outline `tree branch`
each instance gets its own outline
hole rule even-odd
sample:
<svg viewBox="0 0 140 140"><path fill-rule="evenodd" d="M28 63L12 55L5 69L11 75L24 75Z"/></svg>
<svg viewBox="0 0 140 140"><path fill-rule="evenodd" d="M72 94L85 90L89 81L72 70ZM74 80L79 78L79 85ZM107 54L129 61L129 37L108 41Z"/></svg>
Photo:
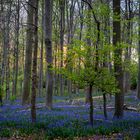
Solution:
<svg viewBox="0 0 140 140"><path fill-rule="evenodd" d="M100 23L97 19L92 6L88 1L89 0L82 0L83 2L87 4L92 11L93 15L93 17L96 23L99 24Z"/></svg>

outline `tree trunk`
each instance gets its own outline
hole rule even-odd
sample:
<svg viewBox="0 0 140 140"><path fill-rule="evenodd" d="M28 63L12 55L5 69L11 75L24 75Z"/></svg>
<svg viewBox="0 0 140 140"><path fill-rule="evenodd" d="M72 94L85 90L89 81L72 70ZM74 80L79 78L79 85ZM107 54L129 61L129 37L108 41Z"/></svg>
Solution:
<svg viewBox="0 0 140 140"><path fill-rule="evenodd" d="M6 76L6 95L9 94L10 94L9 89L9 76L10 72L8 71L9 69L9 62L8 64L9 54L8 56L9 51L10 39L9 41L10 37L10 25L11 11L12 1L9 1L9 2L7 6L7 10L5 15L3 15L5 16L1 18L5 21L7 22L5 23L6 22L2 22L3 25L2 26L3 44L3 51L1 71L0 75L1 73L0 79L1 77L0 82L0 90L1 88L0 95L0 103L2 106L2 101L4 90L4 86L5 74ZM2 5L1 9L3 13L4 11L4 4L2 1Z"/></svg>
<svg viewBox="0 0 140 140"><path fill-rule="evenodd" d="M14 60L15 58L14 63L14 70L13 74L14 76L13 80L12 95L14 96L15 95L16 97L17 93L17 85L18 71L18 66L19 52L19 22L20 18L19 20L20 16L20 12L19 14L20 10L20 5L19 0L18 1L16 8L17 13L16 20L16 24L15 25L16 29L15 34L16 38L14 52L14 58L15 56Z"/></svg>
<svg viewBox="0 0 140 140"><path fill-rule="evenodd" d="M26 43L26 47L25 60L24 75L23 91L22 100L22 105L29 104L29 101L31 100L29 100L31 84L31 71L32 59L32 55L33 39L33 34L34 30L33 23L33 13L34 9L33 4L34 4L34 0L29 0L28 3L28 8L27 23L27 29L26 34L27 32Z"/></svg>
<svg viewBox="0 0 140 140"><path fill-rule="evenodd" d="M33 124L35 121L36 123L36 105L35 107L36 101L37 85L37 58L38 42L38 4L39 0L34 0L34 8L35 6L34 13L34 34L33 38L34 40L33 45L34 43L33 48L34 46L33 50L34 48L33 53L33 60L32 75L32 87L31 102L31 116Z"/></svg>
<svg viewBox="0 0 140 140"><path fill-rule="evenodd" d="M128 68L131 63L131 49L132 41L131 37L132 39L131 35L132 23L131 25L132 15L131 4L130 0L125 0L125 2L126 8L125 6L126 12L126 17L128 24L127 22L126 29L127 29L126 33L127 33L125 37L126 38L126 42L128 45L128 46L125 51L125 57L126 67L126 71L124 73L124 93L126 93L130 91L130 85L131 87L130 82L130 73L128 69Z"/></svg>
<svg viewBox="0 0 140 140"><path fill-rule="evenodd" d="M53 64L52 48L52 15L53 5L53 1L51 0L45 0L45 40L46 52L46 56L47 70L47 74L46 72L47 77L46 90L47 93L46 98L46 107L50 109L52 108L52 104L53 90L53 73L51 69Z"/></svg>
<svg viewBox="0 0 140 140"><path fill-rule="evenodd" d="M90 85L89 88L89 95L90 99L89 97L90 107L90 114L89 112L90 116L90 122L92 127L93 125L93 104L92 91L92 85Z"/></svg>
<svg viewBox="0 0 140 140"><path fill-rule="evenodd" d="M80 4L78 3L79 12L80 18L80 27L79 40L82 41L82 34L84 23L83 21L84 17L84 4L81 0ZM80 74L81 64L81 58L79 55L78 69L78 74ZM80 89L79 88L81 87L77 86L77 93L80 93Z"/></svg>
<svg viewBox="0 0 140 140"><path fill-rule="evenodd" d="M106 93L103 93L103 103L104 101L103 105L104 111L104 116L106 120L107 118L107 114L106 101Z"/></svg>
<svg viewBox="0 0 140 140"><path fill-rule="evenodd" d="M38 88L38 92L39 96L41 96L43 91L42 88L43 90L43 54L44 40L44 30L43 32L44 28L44 0L42 0L42 30L41 35L42 33L41 41L41 45L40 56L40 60L39 75L39 79Z"/></svg>
<svg viewBox="0 0 140 140"><path fill-rule="evenodd" d="M140 99L140 21L139 24L139 41L138 54L138 68L139 66L138 71L138 78L137 91L137 98ZM139 21L140 19L140 0L139 1Z"/></svg>
<svg viewBox="0 0 140 140"><path fill-rule="evenodd" d="M87 41L88 49L87 53L89 54L87 54L89 57L90 59L91 53L91 37L90 39L91 33L91 9L89 5L88 7L88 11L87 16L88 20L87 25ZM91 93L87 92L86 95L86 102L85 100L86 104L89 103L90 103L90 95L89 94ZM93 1L89 0L90 5L92 2ZM86 62L90 64L92 62ZM89 61L90 61L90 60L89 59ZM88 91L88 90L87 89L87 91Z"/></svg>
<svg viewBox="0 0 140 140"><path fill-rule="evenodd" d="M66 8L67 20L67 27L68 25L67 29L68 27L67 41L68 47L67 51L69 51L71 49L70 46L72 43L73 38L74 34L74 12L76 1L72 0L70 4L70 8L69 6L69 2L67 0L66 4ZM72 91L72 80L68 79L67 81L68 91L69 96L71 97ZM67 63L67 68L70 73L72 73L73 68L72 67L70 63L71 63L71 59L72 58L68 58L72 56L67 55L67 60L69 59L69 61Z"/></svg>
<svg viewBox="0 0 140 140"><path fill-rule="evenodd" d="M63 52L64 40L64 36L65 22L65 0L60 0L60 4L59 2L60 6L60 43L61 57L60 67L63 68ZM61 73L60 76L60 95L62 96L64 93L64 80Z"/></svg>
<svg viewBox="0 0 140 140"><path fill-rule="evenodd" d="M7 59L6 70L6 98L7 100L10 99L10 65L9 67L10 63L9 65L10 61L9 58L10 60L9 55L8 53ZM9 48L8 51L9 52Z"/></svg>
<svg viewBox="0 0 140 140"><path fill-rule="evenodd" d="M114 55L114 67L115 73L117 84L118 90L119 88L119 92L115 94L115 112L114 117L118 118L122 118L123 116L123 107L124 101L123 84L123 79L122 62L122 48L120 48L121 34L120 28L121 30L120 14L120 0L113 0L113 11L114 15L113 18L114 16L113 23L113 44L115 48ZM116 20L116 16L118 17Z"/></svg>

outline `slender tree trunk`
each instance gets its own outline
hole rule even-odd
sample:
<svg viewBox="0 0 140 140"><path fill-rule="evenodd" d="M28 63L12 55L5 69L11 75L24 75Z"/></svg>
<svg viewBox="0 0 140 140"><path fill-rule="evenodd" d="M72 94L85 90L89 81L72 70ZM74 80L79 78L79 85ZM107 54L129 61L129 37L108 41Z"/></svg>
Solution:
<svg viewBox="0 0 140 140"><path fill-rule="evenodd" d="M38 4L39 0L34 0L34 8L35 6L34 13L34 33L33 40L34 38L33 44L34 44L33 48L34 46L33 51L33 60L32 75L32 87L31 102L31 116L33 124L35 121L36 123L36 105L35 107L36 101L37 85L37 59L38 43Z"/></svg>
<svg viewBox="0 0 140 140"><path fill-rule="evenodd" d="M41 45L40 56L40 60L39 75L39 79L38 88L38 92L39 96L41 96L43 92L42 88L43 90L43 54L44 40L44 30L43 32L44 26L44 0L42 0L42 30L41 35L42 33L41 41Z"/></svg>
<svg viewBox="0 0 140 140"><path fill-rule="evenodd" d="M122 62L122 48L120 48L121 35L121 31L120 28L121 30L120 14L120 0L113 0L113 11L114 15L113 24L113 44L115 48L114 57L115 57L114 60L114 68L116 76L117 86L119 90L119 92L115 94L115 112L114 117L118 118L122 118L123 116L123 107L124 101L123 84L123 79ZM116 20L116 14L118 18Z"/></svg>
<svg viewBox="0 0 140 140"><path fill-rule="evenodd" d="M10 44L10 28L8 24L7 23L7 27L5 39L5 46L3 47L6 47L6 57L5 66L6 74L5 72L6 76L6 98L7 100L9 96L10 98L10 70L9 66L10 60L9 62L10 57L9 59ZM10 16L9 19L10 21Z"/></svg>
<svg viewBox="0 0 140 140"><path fill-rule="evenodd" d="M138 44L139 42L138 53L138 77L137 90L137 98L140 99L140 0L139 1L139 40Z"/></svg>
<svg viewBox="0 0 140 140"><path fill-rule="evenodd" d="M58 43L59 45L58 40L56 37L54 47L54 66L55 70L54 75L54 86L53 84L54 88L54 95L58 95L58 88L59 90L58 86L59 88L58 83L58 77L57 70L59 66L57 65L59 64L58 57ZM56 33L56 35L57 37L59 33L58 29L59 31L58 20L56 20L54 26L55 24L54 29ZM58 2L56 5L57 7Z"/></svg>
<svg viewBox="0 0 140 140"><path fill-rule="evenodd" d="M10 66L9 62L10 64L9 58L10 60L9 55L8 53L7 59L6 70L6 99L8 100L10 97L10 69L9 64ZM9 48L8 51L9 52Z"/></svg>
<svg viewBox="0 0 140 140"><path fill-rule="evenodd" d="M45 0L45 40L46 52L46 56L47 70L47 74L46 72L47 78L46 89L47 93L46 98L46 107L50 109L52 108L53 87L53 73L51 69L53 64L52 48L52 15L53 5L53 1L51 0Z"/></svg>
<svg viewBox="0 0 140 140"><path fill-rule="evenodd" d="M89 1L85 0L81 0L84 2L88 5L89 10L91 10L93 18L96 24L97 36L96 40L96 44L95 49L96 47L95 56L95 71L98 71L99 63L99 57L98 54L99 56L98 49L98 48L100 44L100 24L99 20L98 20L96 15L95 14L94 10L92 6L92 0ZM90 48L89 49L90 51Z"/></svg>
<svg viewBox="0 0 140 140"><path fill-rule="evenodd" d="M2 39L2 53L1 58L2 56L1 61L1 69L0 73L1 71L0 76L0 104L2 107L3 103L3 97L4 85L3 87L4 81L5 69L5 65L6 51L6 47L4 47L5 33L6 35L5 30L5 24L3 21L1 25L1 29L2 37L1 35ZM1 18L4 22L5 18L3 15L5 14L3 14L4 10L4 4L2 0L1 2L1 12L0 16L1 14Z"/></svg>
<svg viewBox="0 0 140 140"><path fill-rule="evenodd" d="M9 84L10 80L9 82L10 75L9 62L10 62L9 60L10 58L9 57L9 53L10 47L9 49L10 45L10 26L9 28L10 20L10 14L9 16L7 26L7 28L5 28L5 33L6 31L4 46L6 48L5 52L6 50L5 54L4 59L5 57L5 68L6 82L6 98L7 100L9 96L10 98L10 90L9 92L10 88Z"/></svg>
<svg viewBox="0 0 140 140"><path fill-rule="evenodd" d="M89 57L90 59L91 51L91 37L90 39L91 33L91 9L88 5L88 12L87 19L88 17L87 30L87 40L88 50L87 53L89 54L87 54ZM90 94L89 90L86 94L86 101L85 99L86 104L89 103L90 103ZM89 0L90 5L92 2L92 0ZM90 62L86 62L90 64L91 63L89 59L88 61Z"/></svg>
<svg viewBox="0 0 140 140"><path fill-rule="evenodd" d="M28 3L28 8L27 23L27 29L26 33L27 31L26 43L26 47L25 60L24 75L23 91L22 100L22 105L29 104L30 93L31 85L31 71L32 59L32 55L33 39L33 29L34 31L33 22L33 13L34 9L33 4L34 4L34 0L29 0Z"/></svg>
<svg viewBox="0 0 140 140"><path fill-rule="evenodd" d="M56 40L55 42L55 43L54 47L55 45L54 50L54 55L55 53L54 58L54 65L55 69L54 78L54 86L53 84L54 88L54 95L57 95L58 91L58 87L57 83L58 85L57 81L57 77L58 75L56 71L57 71L57 44L58 44Z"/></svg>
<svg viewBox="0 0 140 140"><path fill-rule="evenodd" d="M81 0L81 2L78 2L79 13L80 19L80 27L79 40L82 41L82 35L83 27L84 23L83 25L84 22L83 21L84 17L83 19L84 15L84 12L83 14L84 10L84 4ZM80 74L81 64L81 57L79 57L78 68L78 74ZM81 87L77 86L77 93L79 93L79 88Z"/></svg>
<svg viewBox="0 0 140 140"><path fill-rule="evenodd" d="M92 91L92 85L90 85L89 88L89 93L90 99L89 97L90 107L90 114L89 112L90 116L90 122L93 127L93 104Z"/></svg>
<svg viewBox="0 0 140 140"><path fill-rule="evenodd" d="M5 25L2 21L1 23L1 58L0 73L0 106L4 105L3 104L3 89L4 91L3 86L4 78L4 74L5 70L4 72L5 64L5 60L4 58L5 54L4 56L6 48L4 46L4 41L2 41L6 38L4 38L5 32L4 33L5 28ZM4 16L5 18L4 14L3 10L4 11L3 1L1 1L1 8L0 6L1 10L0 17L3 21L4 20Z"/></svg>
<svg viewBox="0 0 140 140"><path fill-rule="evenodd" d="M63 52L64 40L64 36L65 22L65 0L60 0L60 4L59 2L60 6L60 43L61 57L60 67L63 68ZM60 74L60 95L62 96L64 93L64 80L62 76L62 74Z"/></svg>
<svg viewBox="0 0 140 140"><path fill-rule="evenodd" d="M10 37L10 25L11 11L12 1L9 1L8 6L7 4L8 8L5 15L3 14L4 15L3 20L7 22L5 23L6 22L1 23L3 24L2 27L3 43L3 57L2 61L1 76L0 86L1 90L0 97L0 103L2 106L2 101L3 95L2 95L4 92L4 87L5 75L6 77L6 95L9 94L10 94L9 89L9 73L10 75L9 68L9 62L8 64L9 57ZM2 6L1 8L3 13L4 11L4 6L3 6L4 4L2 0Z"/></svg>
<svg viewBox="0 0 140 140"><path fill-rule="evenodd" d="M125 0L126 8L125 7L126 11L126 17L128 21L126 22L128 22L126 26L127 31L126 31L127 33L125 39L126 37L126 43L128 43L128 46L125 51L125 57L126 67L126 71L124 73L124 93L128 93L126 92L130 91L130 73L128 69L128 67L131 63L131 47L132 43L131 30L132 28L131 23L132 17L131 4L130 0Z"/></svg>
<svg viewBox="0 0 140 140"><path fill-rule="evenodd" d="M67 14L66 12L67 16L67 20L68 32L68 41L67 39L68 46L68 51L72 48L69 47L72 43L72 41L74 34L74 15L75 3L77 3L73 0L72 0L70 4L70 8L69 9L68 2L67 0L66 4L66 8L67 12L66 10ZM69 96L71 97L72 91L72 81L71 80L67 80L68 92ZM71 64L71 59L68 58L71 56L67 56L67 59L69 59L69 61L67 65L68 70L71 74L72 71L72 68L70 62Z"/></svg>
<svg viewBox="0 0 140 140"><path fill-rule="evenodd" d="M104 101L103 105L104 111L104 116L106 120L107 118L107 114L106 101L106 93L103 93L103 101Z"/></svg>
<svg viewBox="0 0 140 140"><path fill-rule="evenodd" d="M14 54L15 58L13 59L15 59L14 70L13 74L14 76L13 80L12 95L15 95L16 97L17 93L17 85L18 71L18 66L19 52L19 24L20 12L19 14L20 10L20 5L19 0L18 1L16 8L17 12L16 21L16 23L15 27L16 25L16 30L15 34L16 38L15 44L16 46L14 52L15 56Z"/></svg>

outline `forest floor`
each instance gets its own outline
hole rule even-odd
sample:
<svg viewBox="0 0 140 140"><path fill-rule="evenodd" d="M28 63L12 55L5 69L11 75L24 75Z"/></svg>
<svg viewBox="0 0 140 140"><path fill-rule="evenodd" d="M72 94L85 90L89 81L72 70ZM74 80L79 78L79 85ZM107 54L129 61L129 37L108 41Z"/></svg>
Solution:
<svg viewBox="0 0 140 140"><path fill-rule="evenodd" d="M130 140L135 139L140 140L140 116L139 107L140 101L136 97L135 92L125 95L125 105L126 103L124 114L124 118L120 120L113 119L114 109L114 96L108 98L107 105L107 109L108 117L109 118L105 119L103 113L103 101L102 96L93 97L94 105L94 127L92 128L89 122L89 106L84 103L84 97L78 96L74 96L74 98L69 100L68 97L54 97L54 105L52 110L45 109L45 98L37 98L37 120L36 124L31 124L30 110L30 106L21 106L21 100L9 101L5 101L3 106L0 109L0 140L9 139L10 140L18 139L33 140L38 139L36 140L53 139L75 139L80 140L78 139L85 140L92 139L98 140L113 139L117 140L126 139Z"/></svg>

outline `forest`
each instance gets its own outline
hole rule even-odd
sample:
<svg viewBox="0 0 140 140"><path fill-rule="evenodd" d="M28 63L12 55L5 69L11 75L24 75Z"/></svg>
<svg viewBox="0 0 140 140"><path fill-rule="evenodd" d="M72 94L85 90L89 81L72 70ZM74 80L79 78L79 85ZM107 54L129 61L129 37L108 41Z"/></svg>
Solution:
<svg viewBox="0 0 140 140"><path fill-rule="evenodd" d="M0 0L0 140L14 140L18 139L23 140L87 140L140 140L140 0Z"/></svg>

